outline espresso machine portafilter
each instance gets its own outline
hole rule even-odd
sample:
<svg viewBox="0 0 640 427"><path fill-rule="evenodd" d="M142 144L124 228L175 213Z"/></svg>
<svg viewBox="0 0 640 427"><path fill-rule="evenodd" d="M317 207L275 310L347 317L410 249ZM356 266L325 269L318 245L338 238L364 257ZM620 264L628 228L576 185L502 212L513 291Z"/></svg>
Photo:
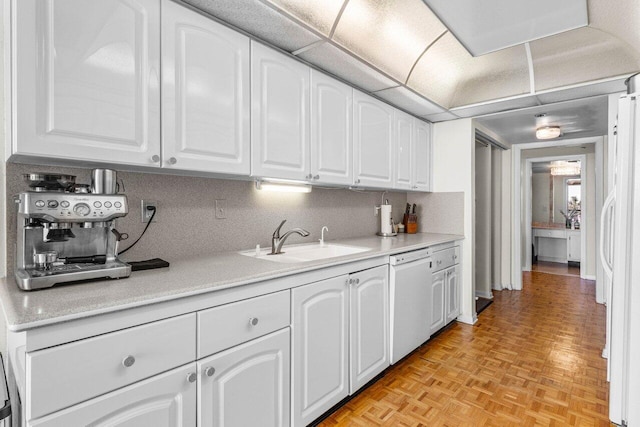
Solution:
<svg viewBox="0 0 640 427"><path fill-rule="evenodd" d="M29 182L32 191L22 192L15 198L18 205L17 224L17 246L15 278L18 286L25 290L41 289L61 283L103 278L121 278L130 276L131 267L117 258L117 247L120 234L115 229L115 220L129 213L126 195L117 194L117 185L112 186L103 180L97 183L92 182L92 188L101 191L112 189L110 193L89 193L88 186L78 185L59 186L51 184L58 175L42 174L29 174L24 177ZM101 169L97 176L112 176L115 185L115 171Z"/></svg>

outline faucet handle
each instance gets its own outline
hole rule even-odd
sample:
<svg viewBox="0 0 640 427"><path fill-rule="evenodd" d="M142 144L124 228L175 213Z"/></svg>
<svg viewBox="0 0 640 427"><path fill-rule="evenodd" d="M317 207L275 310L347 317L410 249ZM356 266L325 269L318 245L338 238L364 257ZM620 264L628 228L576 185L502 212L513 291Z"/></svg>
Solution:
<svg viewBox="0 0 640 427"><path fill-rule="evenodd" d="M280 236L280 231L282 227L285 224L286 220L285 218L276 229L273 234L274 239L275 238L279 238Z"/></svg>

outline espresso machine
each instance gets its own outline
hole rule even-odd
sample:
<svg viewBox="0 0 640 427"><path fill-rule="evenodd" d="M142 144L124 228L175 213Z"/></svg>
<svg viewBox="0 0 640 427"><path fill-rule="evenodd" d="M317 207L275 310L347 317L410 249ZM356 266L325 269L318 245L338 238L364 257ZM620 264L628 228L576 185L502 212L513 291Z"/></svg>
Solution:
<svg viewBox="0 0 640 427"><path fill-rule="evenodd" d="M29 184L30 190L19 194L15 200L18 205L17 224L16 265L15 276L18 287L24 290L32 290L50 287L56 284L102 278L124 278L130 275L132 267L118 259L118 245L123 235L115 229L115 220L126 215L128 211L126 195L119 194L115 171L107 169L95 169L92 173L92 184L75 184L75 176L37 173L23 175L25 180Z"/></svg>

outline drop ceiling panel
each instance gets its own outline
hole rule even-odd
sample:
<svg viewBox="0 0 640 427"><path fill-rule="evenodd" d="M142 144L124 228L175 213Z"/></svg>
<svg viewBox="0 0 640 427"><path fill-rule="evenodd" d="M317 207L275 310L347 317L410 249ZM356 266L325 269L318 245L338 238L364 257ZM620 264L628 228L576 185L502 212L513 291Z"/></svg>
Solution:
<svg viewBox="0 0 640 427"><path fill-rule="evenodd" d="M445 110L426 99L416 94L412 91L404 87L396 87L376 92L375 94L381 98L415 115L422 116L444 112Z"/></svg>
<svg viewBox="0 0 640 427"><path fill-rule="evenodd" d="M473 56L481 55L587 25L588 21L586 0L508 0L486 0L480 1L458 0L423 0L454 34Z"/></svg>
<svg viewBox="0 0 640 427"><path fill-rule="evenodd" d="M631 73L640 69L640 56L628 45L608 34L596 29L586 27L536 41L530 44L533 61L536 91L572 85Z"/></svg>
<svg viewBox="0 0 640 427"><path fill-rule="evenodd" d="M538 101L534 95L523 97L498 101L484 104L455 108L451 109L451 112L454 113L460 117L473 117L516 109L538 106Z"/></svg>
<svg viewBox="0 0 640 427"><path fill-rule="evenodd" d="M335 46L330 43L326 42L318 45L298 55L301 58L334 75L339 77L352 84L366 91L373 92L391 87L397 86L396 82L388 78L371 67Z"/></svg>
<svg viewBox="0 0 640 427"><path fill-rule="evenodd" d="M422 118L429 121L434 123L439 122L458 119L459 117L449 112L442 112L444 113L439 113L422 116Z"/></svg>
<svg viewBox="0 0 640 427"><path fill-rule="evenodd" d="M415 62L428 46L447 29L420 0L350 0L347 5L338 24L332 40L364 60L371 63L400 82L404 82Z"/></svg>
<svg viewBox="0 0 640 427"><path fill-rule="evenodd" d="M626 92L626 87L624 83L627 76L626 77L593 84L588 84L576 87L566 88L568 89L555 90L544 93L537 93L536 95L542 104L546 104L601 95L623 92Z"/></svg>
<svg viewBox="0 0 640 427"><path fill-rule="evenodd" d="M409 87L440 105L447 108L463 105L473 104L490 100L515 96L529 92L530 87L526 52L524 46L518 46L475 58L470 55L451 34L447 33L428 50L417 64L407 83Z"/></svg>
<svg viewBox="0 0 640 427"><path fill-rule="evenodd" d="M588 0L589 18L589 26L617 37L631 46L635 48L636 53L640 52L640 32L638 29L640 21L640 1L636 0L616 0L613 5L610 1L596 0Z"/></svg>
<svg viewBox="0 0 640 427"><path fill-rule="evenodd" d="M319 36L299 25L279 12L257 0L184 0L185 2L253 35L286 51L291 52L320 40Z"/></svg>
<svg viewBox="0 0 640 427"><path fill-rule="evenodd" d="M334 23L345 0L307 0L303 1L295 0L267 0L272 4L294 16L301 21L328 37L329 36Z"/></svg>

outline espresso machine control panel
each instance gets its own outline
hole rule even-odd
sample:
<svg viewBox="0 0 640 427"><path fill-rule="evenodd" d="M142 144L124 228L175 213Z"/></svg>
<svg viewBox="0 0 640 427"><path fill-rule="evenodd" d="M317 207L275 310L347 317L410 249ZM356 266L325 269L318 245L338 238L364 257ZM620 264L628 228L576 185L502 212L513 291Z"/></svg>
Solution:
<svg viewBox="0 0 640 427"><path fill-rule="evenodd" d="M125 216L128 212L127 198L123 195L91 194L81 194L54 192L24 192L19 195L19 213L27 217L43 219L52 222L83 222L108 221Z"/></svg>

